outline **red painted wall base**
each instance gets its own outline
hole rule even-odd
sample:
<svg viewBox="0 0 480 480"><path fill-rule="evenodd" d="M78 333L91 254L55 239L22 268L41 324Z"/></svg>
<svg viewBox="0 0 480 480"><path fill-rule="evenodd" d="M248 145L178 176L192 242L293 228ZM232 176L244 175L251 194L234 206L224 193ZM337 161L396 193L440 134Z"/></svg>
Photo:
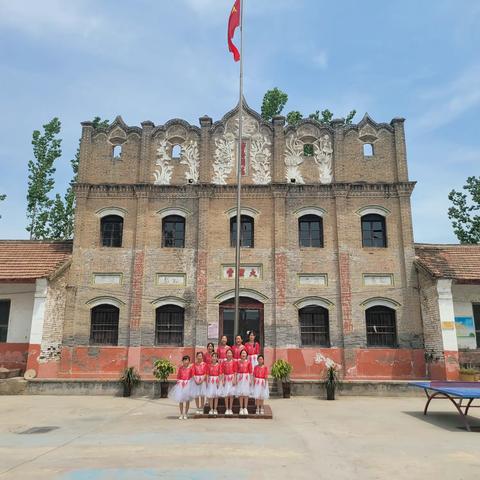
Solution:
<svg viewBox="0 0 480 480"><path fill-rule="evenodd" d="M0 367L4 367L10 369L15 369L19 368L23 371L25 370L27 363L27 359L29 343L0 343Z"/></svg>

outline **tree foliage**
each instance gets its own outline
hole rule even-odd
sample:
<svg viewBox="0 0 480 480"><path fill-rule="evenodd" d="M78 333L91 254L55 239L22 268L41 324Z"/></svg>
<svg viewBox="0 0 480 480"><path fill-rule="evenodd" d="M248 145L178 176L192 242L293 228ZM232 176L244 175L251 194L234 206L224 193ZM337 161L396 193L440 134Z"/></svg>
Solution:
<svg viewBox="0 0 480 480"><path fill-rule="evenodd" d="M264 96L261 108L261 115L263 119L270 122L275 115L279 115L282 111L285 105L288 100L288 95L276 87L267 91Z"/></svg>
<svg viewBox="0 0 480 480"><path fill-rule="evenodd" d="M283 110L288 100L288 95L276 87L269 90L265 93L262 105L262 116L266 121L270 121L275 115L279 115ZM328 109L321 110L323 111L317 110L307 117L325 124L331 124L334 117L334 114ZM298 111L289 111L286 116L286 120L289 125L295 125L303 118L303 114ZM351 124L356 114L356 110L351 110L344 119L344 124Z"/></svg>
<svg viewBox="0 0 480 480"><path fill-rule="evenodd" d="M26 228L31 234L31 238L38 239L69 239L73 237L74 223L75 199L74 186L77 180L80 155L80 147L78 147L74 158L70 161L73 175L66 192L63 196L57 193L53 199L48 195L54 189L54 161L61 156L61 140L56 137L60 132L61 124L58 118L54 118L51 122L44 126L44 132L43 136L39 131L34 131L33 140L35 161L29 161L29 182L27 198L28 202L28 216L30 220L30 226ZM108 127L109 121L96 116L92 121L94 129Z"/></svg>
<svg viewBox="0 0 480 480"><path fill-rule="evenodd" d="M6 199L6 195L4 194L0 194L0 202L5 200ZM1 219L1 214L0 217Z"/></svg>
<svg viewBox="0 0 480 480"><path fill-rule="evenodd" d="M61 127L61 122L55 117L48 123L43 126L43 133L38 130L34 131L32 137L33 152L35 160L29 160L28 165L27 214L29 220L29 224L26 229L30 232L30 238L37 239L49 238L50 233L48 224L50 211L54 202L50 199L49 194L54 187L54 177L55 169L54 164L55 160L61 156L61 141L58 137Z"/></svg>
<svg viewBox="0 0 480 480"><path fill-rule="evenodd" d="M453 230L461 244L480 244L480 177L471 176L467 178L466 184L463 187L464 192L453 190L449 193L448 197L452 204L448 211L449 218L452 222Z"/></svg>

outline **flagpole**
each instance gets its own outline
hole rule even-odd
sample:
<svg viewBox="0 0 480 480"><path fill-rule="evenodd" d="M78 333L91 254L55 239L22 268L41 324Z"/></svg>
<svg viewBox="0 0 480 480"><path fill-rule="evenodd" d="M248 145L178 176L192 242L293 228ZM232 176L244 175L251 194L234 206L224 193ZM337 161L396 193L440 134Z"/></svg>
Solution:
<svg viewBox="0 0 480 480"><path fill-rule="evenodd" d="M234 337L239 334L239 317L240 313L239 309L240 271L240 258L241 236L241 186L242 164L242 158L243 114L243 20L244 0L240 0L240 71L239 94L239 123L237 165L237 204L236 209L237 213L236 218L236 239L235 262L235 309L233 333Z"/></svg>

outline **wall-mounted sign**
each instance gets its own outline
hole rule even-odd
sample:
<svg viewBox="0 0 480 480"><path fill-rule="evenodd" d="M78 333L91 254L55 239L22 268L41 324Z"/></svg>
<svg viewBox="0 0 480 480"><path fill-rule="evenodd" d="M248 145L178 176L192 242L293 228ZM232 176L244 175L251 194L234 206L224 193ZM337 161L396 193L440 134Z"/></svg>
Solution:
<svg viewBox="0 0 480 480"><path fill-rule="evenodd" d="M219 329L218 322L214 322L216 323L208 323L208 330L207 335L208 333L208 339L217 339L218 337L218 333Z"/></svg>
<svg viewBox="0 0 480 480"><path fill-rule="evenodd" d="M255 265L241 265L239 272L239 277L246 280L258 280L262 279L263 269L261 264L257 264ZM226 265L222 265L222 279L235 279L235 266L230 264Z"/></svg>
<svg viewBox="0 0 480 480"><path fill-rule="evenodd" d="M298 274L298 282L300 286L324 286L328 284L327 278L327 274Z"/></svg>
<svg viewBox="0 0 480 480"><path fill-rule="evenodd" d="M458 348L475 349L477 345L476 341L476 337L475 326L473 317L455 317L455 324L457 340L458 344Z"/></svg>
<svg viewBox="0 0 480 480"><path fill-rule="evenodd" d="M162 286L175 286L182 287L186 285L186 275L182 273L158 273L156 279L157 285Z"/></svg>
<svg viewBox="0 0 480 480"><path fill-rule="evenodd" d="M120 285L122 282L122 274L120 273L110 273L106 274L94 273L93 276L93 284L98 285Z"/></svg>
<svg viewBox="0 0 480 480"><path fill-rule="evenodd" d="M442 330L454 330L455 328L455 322L451 321L443 321L442 323L441 321L441 326Z"/></svg>
<svg viewBox="0 0 480 480"><path fill-rule="evenodd" d="M363 274L364 286L392 286L394 283L393 278L393 274Z"/></svg>

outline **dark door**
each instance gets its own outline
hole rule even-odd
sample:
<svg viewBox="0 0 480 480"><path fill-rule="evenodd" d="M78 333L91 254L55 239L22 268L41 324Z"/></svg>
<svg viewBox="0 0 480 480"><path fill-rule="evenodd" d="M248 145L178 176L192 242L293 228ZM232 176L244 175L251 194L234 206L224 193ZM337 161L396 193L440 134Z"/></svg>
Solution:
<svg viewBox="0 0 480 480"><path fill-rule="evenodd" d="M255 300L245 297L241 297L240 301L239 330L244 342L248 340L248 334L251 330L255 331L257 340L263 348L264 340L263 304ZM234 299L223 302L220 306L219 332L220 336L225 335L228 337L228 344L232 345L234 341L233 329L234 319Z"/></svg>

